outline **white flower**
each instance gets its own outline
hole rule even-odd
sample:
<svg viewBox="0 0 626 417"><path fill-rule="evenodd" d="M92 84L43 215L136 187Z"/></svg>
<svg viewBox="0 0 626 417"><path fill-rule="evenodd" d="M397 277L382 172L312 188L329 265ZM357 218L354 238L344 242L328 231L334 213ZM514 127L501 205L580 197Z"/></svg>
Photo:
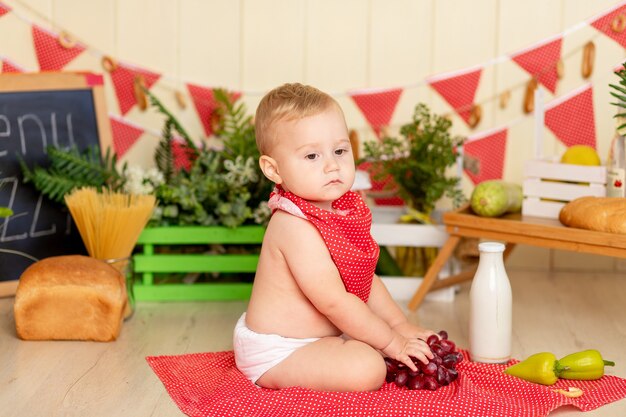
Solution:
<svg viewBox="0 0 626 417"><path fill-rule="evenodd" d="M158 169L154 168L149 169L146 173L140 166L130 166L126 172L126 181L124 186L124 190L129 193L136 194L140 194L144 195L153 193L156 187L164 182L164 178L162 173Z"/></svg>
<svg viewBox="0 0 626 417"><path fill-rule="evenodd" d="M164 183L164 176L162 172L156 168L155 169L154 167L149 169L146 175L147 175L147 179L152 183L152 185L156 186L160 185Z"/></svg>
<svg viewBox="0 0 626 417"><path fill-rule="evenodd" d="M255 168L255 162L253 157L249 157L244 163L243 156L239 155L234 160L224 160L224 168L228 171L224 179L230 184L237 186L242 186L248 183L258 181L258 177Z"/></svg>
<svg viewBox="0 0 626 417"><path fill-rule="evenodd" d="M254 182L258 181L258 176L256 170L255 162L254 158L250 157L246 160L246 162L243 168L242 174L248 181L249 182Z"/></svg>

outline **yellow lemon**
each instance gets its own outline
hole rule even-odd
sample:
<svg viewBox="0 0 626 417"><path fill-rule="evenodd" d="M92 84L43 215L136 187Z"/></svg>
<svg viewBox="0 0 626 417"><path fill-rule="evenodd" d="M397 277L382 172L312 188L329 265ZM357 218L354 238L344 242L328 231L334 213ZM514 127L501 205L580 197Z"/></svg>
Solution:
<svg viewBox="0 0 626 417"><path fill-rule="evenodd" d="M601 165L601 161L595 149L589 146L585 145L573 145L566 150L562 156L560 162L567 164L586 165L597 166Z"/></svg>

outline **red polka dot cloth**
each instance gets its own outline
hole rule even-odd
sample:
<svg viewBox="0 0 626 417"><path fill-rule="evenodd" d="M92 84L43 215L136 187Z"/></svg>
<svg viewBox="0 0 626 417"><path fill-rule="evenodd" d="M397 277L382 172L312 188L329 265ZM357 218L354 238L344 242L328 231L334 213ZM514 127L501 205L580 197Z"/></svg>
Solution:
<svg viewBox="0 0 626 417"><path fill-rule="evenodd" d="M549 387L524 381L515 377L504 374L505 365L496 365L472 363L465 359L456 366L460 377L451 384L433 391L422 390L414 391L387 382L376 392L323 392L294 387L280 390L263 389L252 384L236 367L232 350L224 352L191 354L176 356L147 357L147 361L164 385L169 394L182 412L192 417L225 416L267 416L294 417L298 416L389 417L421 416L428 417L453 416L485 416L540 417L561 406L570 404L584 411L593 410L603 405L626 397L626 380L613 376L606 376L596 381L573 381L561 380ZM569 398L552 391L558 388L565 389L573 385L583 390L584 394L577 398Z"/></svg>
<svg viewBox="0 0 626 417"><path fill-rule="evenodd" d="M328 211L317 207L305 200L289 192L284 191L281 187L276 187L271 195L268 204L272 210L279 209L309 220L319 231L330 253L332 259L338 269L346 290L367 303L379 253L379 247L370 234L372 215L367 205L357 193L349 191L331 204L335 212Z"/></svg>

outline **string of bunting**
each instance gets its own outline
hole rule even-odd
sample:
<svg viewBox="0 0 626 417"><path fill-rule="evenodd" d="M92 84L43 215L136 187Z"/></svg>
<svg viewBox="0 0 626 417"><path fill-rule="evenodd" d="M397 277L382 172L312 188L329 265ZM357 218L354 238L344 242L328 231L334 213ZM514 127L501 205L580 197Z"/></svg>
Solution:
<svg viewBox="0 0 626 417"><path fill-rule="evenodd" d="M478 104L475 99L484 68L507 61L513 61L532 77L526 85L524 111L527 115L533 112L532 93L539 84L555 95L562 72L562 46L564 37L585 27L591 26L614 41L626 49L626 1L593 18L579 23L556 35L515 53L496 57L478 66L429 77L410 85L386 89L363 89L331 94L335 96L349 96L378 138L390 123L403 92L426 84L435 90L468 127L475 129L481 120L481 104L498 98L503 108L511 89L525 86L515 86ZM158 137L159 133L142 127L124 118L133 108L147 109L147 100L140 87L150 89L156 85L173 91L182 108L186 105L186 96L190 97L207 137L213 134L211 117L217 105L211 87L184 82L187 92L183 93L172 86L180 84L178 79L127 63L119 61L76 38L63 28L57 32L41 27L0 1L0 24L11 13L30 26L35 53L40 71L60 71L85 51L97 57L110 80L118 102L120 115L111 115L115 150L121 158L139 139L145 133ZM569 146L580 143L596 147L594 116L591 83L553 100L546 105L545 124L564 145ZM464 146L464 154L478 162L472 167L466 167L465 172L474 183L489 179L502 178L508 129L523 117L502 127L470 135ZM589 78L593 72L594 43L590 41L582 47L586 58L583 64L583 78ZM24 68L1 54L2 72L25 72ZM233 97L261 95L261 92L235 91ZM28 9L41 17L39 13L24 5ZM51 26L56 26L47 19Z"/></svg>

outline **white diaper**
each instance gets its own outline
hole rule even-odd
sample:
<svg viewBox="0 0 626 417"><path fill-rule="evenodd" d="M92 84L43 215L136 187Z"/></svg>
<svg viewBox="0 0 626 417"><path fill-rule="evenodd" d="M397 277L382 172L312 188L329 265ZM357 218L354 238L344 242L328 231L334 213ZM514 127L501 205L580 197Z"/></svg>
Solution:
<svg viewBox="0 0 626 417"><path fill-rule="evenodd" d="M246 377L254 383L268 370L275 366L286 358L297 349L320 339L318 338L289 338L274 334L263 334L257 333L246 327L245 320L245 314L244 312L238 321L234 330L233 342L235 359L237 367Z"/></svg>

